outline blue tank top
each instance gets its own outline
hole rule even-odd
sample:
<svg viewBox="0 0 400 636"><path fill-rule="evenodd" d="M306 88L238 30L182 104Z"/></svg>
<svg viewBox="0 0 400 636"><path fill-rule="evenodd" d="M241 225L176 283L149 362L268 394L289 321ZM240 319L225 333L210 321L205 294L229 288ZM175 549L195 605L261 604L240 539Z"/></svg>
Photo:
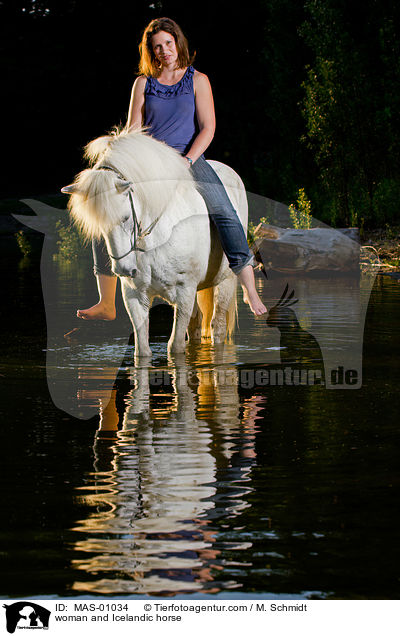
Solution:
<svg viewBox="0 0 400 636"><path fill-rule="evenodd" d="M195 103L193 83L194 68L189 66L181 80L177 83L171 86L161 84L156 78L148 77L145 88L145 110L144 125L149 127L147 132L157 139L166 143L183 154L189 149L196 134L195 111Z"/></svg>

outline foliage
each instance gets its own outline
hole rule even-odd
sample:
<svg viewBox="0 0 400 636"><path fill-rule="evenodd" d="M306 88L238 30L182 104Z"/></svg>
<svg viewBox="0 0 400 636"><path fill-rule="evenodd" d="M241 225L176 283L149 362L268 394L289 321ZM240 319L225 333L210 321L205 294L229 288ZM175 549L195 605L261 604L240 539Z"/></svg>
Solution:
<svg viewBox="0 0 400 636"><path fill-rule="evenodd" d="M83 252L84 242L76 227L72 224L67 225L61 221L57 221L56 226L59 238L57 242L58 248L58 253L56 256L68 261L72 261L82 256Z"/></svg>
<svg viewBox="0 0 400 636"><path fill-rule="evenodd" d="M385 178L377 184L374 194L373 205L374 215L378 226L388 225L394 223L398 223L400 215L400 180L392 178Z"/></svg>
<svg viewBox="0 0 400 636"><path fill-rule="evenodd" d="M256 239L255 232L257 226L253 221L249 221L248 223L247 232L247 239L249 246L253 245Z"/></svg>
<svg viewBox="0 0 400 636"><path fill-rule="evenodd" d="M311 203L306 194L304 188L300 188L298 191L296 206L293 204L288 205L291 220L295 229L310 229L312 221L311 208Z"/></svg>
<svg viewBox="0 0 400 636"><path fill-rule="evenodd" d="M364 262L373 263L376 267L388 269L398 269L400 265L400 226L387 226L383 229L368 231L363 239L362 254Z"/></svg>
<svg viewBox="0 0 400 636"><path fill-rule="evenodd" d="M3 121L19 121L19 138L30 140L24 147L24 161L30 170L12 170L3 184L3 195L22 197L53 190L67 183L82 169L82 147L90 140L126 119L130 91L137 71L138 55L137 45L146 22L160 14L174 16L185 30L192 51L197 50L195 67L210 76L217 112L217 132L206 156L229 164L242 176L247 190L284 203L293 201L300 186L305 188L320 219L335 226L351 224L370 228L395 221L398 215L396 199L400 186L400 4L394 0L351 2L341 0L255 0L244 7L239 3L203 1L201 14L188 12L185 0L125 1L88 0L84 3L71 0L5 0L0 3L0 29L3 51L0 68L8 93ZM15 128L7 125L3 131L3 147L7 149L8 165L21 165L21 145L15 142ZM236 33L234 63L225 63L232 33ZM107 38L98 37L107 24L119 27L107 29ZM30 118L26 117L26 94L30 101ZM81 107L94 101L101 104L100 108ZM74 47L68 46L73 32Z"/></svg>
<svg viewBox="0 0 400 636"><path fill-rule="evenodd" d="M393 106L399 102L398 89L400 77L399 46L390 9L395 13L395 8L389 7L389 11L380 11L372 0L367 0L365 10L353 14L350 6L335 0L307 0L306 5L309 14L300 31L315 55L314 63L307 66L307 78L302 84L304 90L303 111L307 132L302 138L313 152L318 166L320 182L330 201L330 219L332 224L353 225L365 218L369 224L377 222L377 213L385 215L390 205L388 200L379 196L382 208L378 213L374 200L379 183L390 175L399 161L400 129L395 121Z"/></svg>
<svg viewBox="0 0 400 636"><path fill-rule="evenodd" d="M15 235L17 243L20 249L23 256L26 257L31 255L32 249L31 243L30 243L26 233L22 230L19 230Z"/></svg>
<svg viewBox="0 0 400 636"><path fill-rule="evenodd" d="M261 217L260 217L259 221L256 225L251 219L248 223L247 232L247 240L250 246L255 242L256 238L256 229L260 223L269 223L269 219L265 216Z"/></svg>

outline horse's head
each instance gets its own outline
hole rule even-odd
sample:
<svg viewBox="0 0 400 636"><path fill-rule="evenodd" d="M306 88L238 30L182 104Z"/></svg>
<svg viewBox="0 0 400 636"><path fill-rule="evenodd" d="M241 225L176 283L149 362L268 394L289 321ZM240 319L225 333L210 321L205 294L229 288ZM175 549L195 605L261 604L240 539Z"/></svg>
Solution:
<svg viewBox="0 0 400 636"><path fill-rule="evenodd" d="M129 132L124 129L91 141L85 148L85 156L89 161L90 169L82 171L71 186L67 186L61 191L71 194L69 205L72 215L77 223L88 238L104 235L111 259L113 272L121 276L132 276L136 270L136 237L143 210L145 211L146 223L142 236L149 234L156 223L176 195L177 186L187 187L187 191L193 193L194 181L186 160L175 150L153 138L140 129Z"/></svg>
<svg viewBox="0 0 400 636"><path fill-rule="evenodd" d="M68 206L75 221L85 236L89 238L104 236L111 262L113 273L119 276L135 277L137 269L136 248L136 240L138 232L138 222L136 213L132 183L124 178L117 170L110 166L100 165L91 169L85 170L78 175L73 184L63 187L61 191L71 195Z"/></svg>

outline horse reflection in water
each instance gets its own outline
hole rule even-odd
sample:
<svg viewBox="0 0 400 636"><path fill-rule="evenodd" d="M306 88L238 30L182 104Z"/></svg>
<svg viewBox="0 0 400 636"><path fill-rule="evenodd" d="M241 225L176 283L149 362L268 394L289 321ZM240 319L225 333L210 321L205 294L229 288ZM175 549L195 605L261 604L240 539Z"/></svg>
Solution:
<svg viewBox="0 0 400 636"><path fill-rule="evenodd" d="M79 576L73 587L75 591L107 594L128 593L173 595L177 593L202 591L207 593L219 591L221 587L215 579L224 566L220 551L215 545L217 531L212 528L213 521L223 518L231 521L249 506L247 496L251 491L251 468L255 461L255 442L257 413L263 398L252 397L239 406L236 368L232 365L234 346L226 345L218 352L209 344L200 349L188 349L185 364L173 364L170 358L168 368L163 377L171 380L171 386L152 387L155 369L146 366L132 368L131 377L132 388L124 397L125 408L121 418L116 406L121 396L114 390L114 398L100 413L100 423L94 446L96 470L90 476L88 485L82 487L78 502L89 507L89 514L73 529L84 536L75 543L75 551L89 555L73 562L74 568L91 575L86 578ZM246 550L251 543L227 544L224 549ZM223 588L237 586L233 581Z"/></svg>

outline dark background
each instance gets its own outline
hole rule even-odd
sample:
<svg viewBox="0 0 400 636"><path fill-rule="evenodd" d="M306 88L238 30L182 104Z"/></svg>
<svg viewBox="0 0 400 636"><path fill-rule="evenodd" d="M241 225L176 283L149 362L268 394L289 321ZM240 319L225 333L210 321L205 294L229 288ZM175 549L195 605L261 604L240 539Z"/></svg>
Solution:
<svg viewBox="0 0 400 636"><path fill-rule="evenodd" d="M83 168L82 147L91 139L126 121L131 88L138 69L138 46L144 27L153 17L168 16L178 21L188 38L191 50L197 52L194 67L208 75L213 86L217 117L217 132L206 156L229 163L241 175L248 190L286 203L295 202L299 188L304 188L312 204L312 215L333 225L381 226L398 222L400 135L400 92L399 5L395 1L293 0L256 0L246 3L204 0L199 4L181 0L153 2L138 0L6 0L0 3L3 93L2 140L3 168L2 197L14 198L55 193Z"/></svg>

